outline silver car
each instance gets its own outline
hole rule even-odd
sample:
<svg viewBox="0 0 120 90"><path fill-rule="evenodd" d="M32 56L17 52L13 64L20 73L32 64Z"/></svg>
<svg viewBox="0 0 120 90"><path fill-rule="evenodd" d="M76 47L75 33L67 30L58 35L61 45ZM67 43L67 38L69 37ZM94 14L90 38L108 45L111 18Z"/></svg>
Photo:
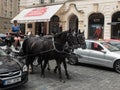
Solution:
<svg viewBox="0 0 120 90"><path fill-rule="evenodd" d="M87 48L85 49L78 48L74 50L74 55L75 53L78 57L79 55L79 58L75 58L74 59L76 59L76 62L74 64L78 62L86 63L88 64L92 64L96 65L103 66L111 68L114 68L119 74L120 72L120 48L119 48L114 45L113 45L107 41L101 40L98 41L94 40L86 40L86 42ZM73 59L74 58L70 58L71 59ZM72 62L71 64L73 64Z"/></svg>

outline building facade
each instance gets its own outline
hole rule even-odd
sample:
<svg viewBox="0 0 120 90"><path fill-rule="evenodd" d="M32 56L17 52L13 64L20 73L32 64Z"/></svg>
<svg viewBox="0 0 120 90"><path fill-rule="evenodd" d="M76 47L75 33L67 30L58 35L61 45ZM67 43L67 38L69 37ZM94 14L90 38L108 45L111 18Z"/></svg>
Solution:
<svg viewBox="0 0 120 90"><path fill-rule="evenodd" d="M64 4L64 8L65 6L61 20L64 24L62 24L64 29L65 30L70 28L74 29L78 29L86 31L85 32L85 37L91 39L97 39L101 38L103 39L107 39L111 38L116 39L120 38L120 20L120 0L105 0L107 1L102 0L98 1L98 0L78 0L74 1L69 1Z"/></svg>
<svg viewBox="0 0 120 90"><path fill-rule="evenodd" d="M9 29L11 24L10 20L18 14L20 9L19 7L20 3L20 0L0 0L0 33L3 33L8 32L8 28Z"/></svg>
<svg viewBox="0 0 120 90"><path fill-rule="evenodd" d="M56 14L52 16L50 21L48 22L49 24L49 28L47 27L48 28L46 34L49 34L53 31L51 30L58 32L61 27L62 31L70 29L77 30L81 29L80 30L85 32L85 37L91 39L100 39L98 38L104 39L108 39L112 38L115 39L119 39L120 37L120 0L65 0L67 1L62 0L58 0L58 3L57 0L50 0L54 3L49 2L51 1L47 2L49 0L38 0L40 1L39 5L35 5L34 7L39 7L43 6L59 4L63 4L62 8L55 13ZM42 22L31 22L33 26L34 27L30 28L26 27L26 30L30 29L36 34L38 31L41 32L38 28L36 31L36 27L43 27L41 26L42 24L45 28L46 27L46 23ZM28 25L25 26L29 26L29 24L30 23L27 23ZM44 1L43 2L43 3L40 2Z"/></svg>

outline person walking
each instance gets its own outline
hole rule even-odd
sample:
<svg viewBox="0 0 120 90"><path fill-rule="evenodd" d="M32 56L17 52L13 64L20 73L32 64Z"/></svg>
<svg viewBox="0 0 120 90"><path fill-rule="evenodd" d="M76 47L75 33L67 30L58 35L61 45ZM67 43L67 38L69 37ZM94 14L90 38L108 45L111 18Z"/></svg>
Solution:
<svg viewBox="0 0 120 90"><path fill-rule="evenodd" d="M15 49L18 50L20 50L18 48L18 44L20 44L20 41L21 39L19 35L21 32L20 27L17 22L17 20L15 20L14 19L13 24L10 30L11 35L14 37L14 42L15 40L14 45Z"/></svg>

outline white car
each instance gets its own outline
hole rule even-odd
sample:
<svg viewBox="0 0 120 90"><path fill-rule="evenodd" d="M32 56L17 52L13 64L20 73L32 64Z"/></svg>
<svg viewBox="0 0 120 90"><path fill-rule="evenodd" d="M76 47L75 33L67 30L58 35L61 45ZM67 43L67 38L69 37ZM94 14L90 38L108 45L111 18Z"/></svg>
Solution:
<svg viewBox="0 0 120 90"><path fill-rule="evenodd" d="M116 72L117 71L119 74L120 72L120 48L119 48L116 46L110 43L108 42L110 41L98 40L99 41L93 40L86 40L86 42L87 48L85 49L78 48L74 50L74 54L75 54L79 57L77 58L68 58L72 60L73 59L74 59L77 61L73 63L74 62L69 62L70 64L74 64L78 62L84 63L97 65L102 66L108 67L110 68L114 68Z"/></svg>

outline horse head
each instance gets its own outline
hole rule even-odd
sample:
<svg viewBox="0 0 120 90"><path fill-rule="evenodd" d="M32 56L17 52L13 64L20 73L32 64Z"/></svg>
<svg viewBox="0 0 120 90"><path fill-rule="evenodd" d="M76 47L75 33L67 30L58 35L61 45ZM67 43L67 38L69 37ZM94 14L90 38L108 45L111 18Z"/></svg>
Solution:
<svg viewBox="0 0 120 90"><path fill-rule="evenodd" d="M59 50L61 46L61 50L63 50L65 45L66 45L67 42L67 47L72 48L73 50L75 44L76 46L77 43L77 39L75 35L73 30L69 29L70 30L66 31L56 34L54 37L56 47L57 49L57 45Z"/></svg>
<svg viewBox="0 0 120 90"><path fill-rule="evenodd" d="M82 48L83 49L87 48L86 47L86 44L85 39L84 32L85 31L81 32L80 29L76 35L78 43L78 46Z"/></svg>
<svg viewBox="0 0 120 90"><path fill-rule="evenodd" d="M67 36L67 40L69 47L72 47L70 48L75 49L78 43L76 36L75 30L71 30L70 28L68 35Z"/></svg>

